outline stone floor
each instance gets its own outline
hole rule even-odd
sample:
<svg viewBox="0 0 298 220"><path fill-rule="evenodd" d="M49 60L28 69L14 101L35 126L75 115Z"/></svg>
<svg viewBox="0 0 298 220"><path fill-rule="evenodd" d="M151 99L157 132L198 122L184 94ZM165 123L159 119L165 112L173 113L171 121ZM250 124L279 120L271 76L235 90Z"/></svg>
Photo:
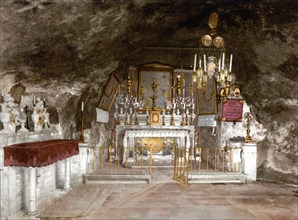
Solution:
<svg viewBox="0 0 298 220"><path fill-rule="evenodd" d="M42 201L39 204L40 213L38 217L42 220L59 219L180 219L257 219L262 220L269 219L298 220L298 190L296 187L279 184L260 182L241 184L192 184L188 188L172 182L170 183L134 184L99 184L79 185L75 187L68 193L58 191L52 194L52 197Z"/></svg>

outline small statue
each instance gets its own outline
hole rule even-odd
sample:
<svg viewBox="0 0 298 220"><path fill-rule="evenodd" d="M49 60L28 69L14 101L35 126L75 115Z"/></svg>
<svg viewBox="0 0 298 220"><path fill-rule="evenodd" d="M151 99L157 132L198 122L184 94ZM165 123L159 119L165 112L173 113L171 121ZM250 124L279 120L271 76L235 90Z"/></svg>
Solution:
<svg viewBox="0 0 298 220"><path fill-rule="evenodd" d="M18 104L14 102L14 98L12 97L8 94L4 95L4 101L5 102L1 103L1 108L0 119L3 124L4 129L0 132L8 133L17 131L16 130L16 126L20 125L19 124L19 108Z"/></svg>
<svg viewBox="0 0 298 220"><path fill-rule="evenodd" d="M42 131L43 128L48 128L49 124L49 113L47 113L47 108L45 108L45 102L40 99L40 97L37 97L36 100L36 102L33 108L33 112L31 116L32 120L34 124L34 131ZM35 98L34 99L35 101Z"/></svg>

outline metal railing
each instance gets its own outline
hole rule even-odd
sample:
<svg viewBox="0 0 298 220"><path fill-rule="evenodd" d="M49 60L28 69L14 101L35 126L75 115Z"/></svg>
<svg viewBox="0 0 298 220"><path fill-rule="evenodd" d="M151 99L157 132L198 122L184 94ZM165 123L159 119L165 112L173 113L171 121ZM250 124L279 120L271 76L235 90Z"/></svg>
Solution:
<svg viewBox="0 0 298 220"><path fill-rule="evenodd" d="M100 147L95 147L91 149L91 160L89 164L91 167L88 172L93 174L104 175L115 175L115 174L119 175L123 174L124 175L143 175L147 174L152 175L152 149L150 146L146 147L142 146L139 147L135 146L134 147L118 148L116 153L114 146L102 146Z"/></svg>
<svg viewBox="0 0 298 220"><path fill-rule="evenodd" d="M241 172L241 159L242 149L234 147L201 147L197 146L189 148L179 148L173 145L172 148L172 153L173 157L170 163L173 170L173 179L183 185L188 185L189 175L216 174L231 172ZM116 152L114 145L106 147L94 147L92 150L91 171L89 171L93 174L108 175L152 175L152 168L159 166L154 166L152 156L155 156L151 146L136 146L124 148L118 148Z"/></svg>
<svg viewBox="0 0 298 220"><path fill-rule="evenodd" d="M221 172L241 172L241 159L242 149L234 147L221 147L223 148L215 147L201 147L195 146L193 150L190 149L189 159L190 167L190 173L196 173L200 174L214 172L212 173Z"/></svg>

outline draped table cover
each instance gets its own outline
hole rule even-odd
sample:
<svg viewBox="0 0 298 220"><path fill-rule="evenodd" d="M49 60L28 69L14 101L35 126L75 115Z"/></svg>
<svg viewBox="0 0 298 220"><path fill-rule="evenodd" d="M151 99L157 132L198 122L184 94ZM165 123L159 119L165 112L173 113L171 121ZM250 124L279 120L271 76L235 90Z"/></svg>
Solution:
<svg viewBox="0 0 298 220"><path fill-rule="evenodd" d="M4 146L4 166L13 166L34 167L40 167L48 165L72 156L79 154L79 140L59 139L55 139L53 140L41 141L37 142L21 143L8 146Z"/></svg>

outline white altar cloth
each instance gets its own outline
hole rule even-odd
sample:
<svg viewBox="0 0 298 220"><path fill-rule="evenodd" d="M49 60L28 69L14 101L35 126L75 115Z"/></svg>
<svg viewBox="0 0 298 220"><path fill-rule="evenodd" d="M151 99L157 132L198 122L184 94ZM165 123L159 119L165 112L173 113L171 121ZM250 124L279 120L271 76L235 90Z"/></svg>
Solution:
<svg viewBox="0 0 298 220"><path fill-rule="evenodd" d="M170 126L127 126L126 130L125 128L125 133L123 141L123 145L124 149L135 146L134 145L134 139L137 138L153 137L168 138L177 138L178 147L181 148L190 148L191 145L193 145L193 137L194 127L192 126L183 126L185 127L177 126L176 127ZM123 163L125 162L127 158L126 151L127 150L124 150L123 157ZM186 155L187 157L188 159L188 155Z"/></svg>

